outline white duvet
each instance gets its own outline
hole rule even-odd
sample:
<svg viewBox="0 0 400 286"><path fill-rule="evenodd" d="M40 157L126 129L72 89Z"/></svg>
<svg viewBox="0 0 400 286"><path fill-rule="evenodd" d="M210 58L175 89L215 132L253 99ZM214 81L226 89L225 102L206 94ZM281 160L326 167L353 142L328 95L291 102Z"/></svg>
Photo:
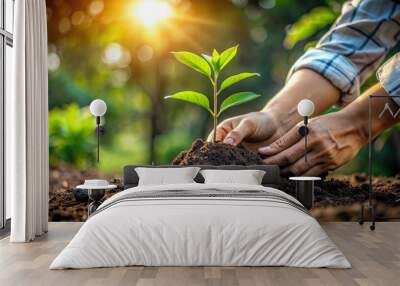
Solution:
<svg viewBox="0 0 400 286"><path fill-rule="evenodd" d="M291 205L277 201L242 197L191 197L155 198L135 200L120 200L137 192L179 190L206 192L210 190L225 191L254 190L267 192L272 195L278 195L297 203L292 197L276 189L253 185L211 184L181 184L172 185L137 187L126 190L113 196L101 205L97 214L89 218L72 240L51 264L50 269L106 267L126 266L130 265L163 266L278 266L351 268L350 264L342 253L330 239L315 219L306 213Z"/></svg>

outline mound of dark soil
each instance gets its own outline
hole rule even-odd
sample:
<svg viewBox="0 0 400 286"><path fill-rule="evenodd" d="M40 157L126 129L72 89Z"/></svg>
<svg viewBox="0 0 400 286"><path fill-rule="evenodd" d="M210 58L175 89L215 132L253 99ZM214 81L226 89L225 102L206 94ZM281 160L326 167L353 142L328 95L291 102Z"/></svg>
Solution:
<svg viewBox="0 0 400 286"><path fill-rule="evenodd" d="M179 165L183 166L190 165L252 165L263 164L262 159L259 155L248 150L242 145L234 146L219 142L216 143L206 142L201 139L195 140L190 149L182 152L172 161L173 165Z"/></svg>

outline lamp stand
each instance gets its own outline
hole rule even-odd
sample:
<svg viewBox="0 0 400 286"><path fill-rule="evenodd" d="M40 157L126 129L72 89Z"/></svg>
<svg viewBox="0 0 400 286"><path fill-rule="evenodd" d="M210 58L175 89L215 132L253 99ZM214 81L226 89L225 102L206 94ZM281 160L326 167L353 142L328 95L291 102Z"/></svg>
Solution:
<svg viewBox="0 0 400 286"><path fill-rule="evenodd" d="M100 125L101 121L101 120L100 116L96 116L96 128L97 146L97 163L99 163L100 157L100 136L104 134L105 130L103 126Z"/></svg>
<svg viewBox="0 0 400 286"><path fill-rule="evenodd" d="M299 128L299 134L305 138L305 151L304 155L305 159L305 162L308 163L307 155L308 151L307 149L308 147L308 136L309 130L307 126L308 126L308 116L304 116L304 125Z"/></svg>

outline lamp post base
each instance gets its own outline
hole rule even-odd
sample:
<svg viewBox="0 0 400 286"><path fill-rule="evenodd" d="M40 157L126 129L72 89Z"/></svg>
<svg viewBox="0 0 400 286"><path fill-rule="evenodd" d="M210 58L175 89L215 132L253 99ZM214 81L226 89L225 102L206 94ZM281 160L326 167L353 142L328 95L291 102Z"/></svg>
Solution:
<svg viewBox="0 0 400 286"><path fill-rule="evenodd" d="M314 202L314 181L322 179L318 177L291 177L290 180L292 180L296 182L296 199L301 202L304 206L305 208L309 209L313 208Z"/></svg>
<svg viewBox="0 0 400 286"><path fill-rule="evenodd" d="M311 209L313 207L314 197L314 182L312 181L296 181L296 197L307 209Z"/></svg>
<svg viewBox="0 0 400 286"><path fill-rule="evenodd" d="M101 204L103 202L102 199L103 199L105 194L105 190L103 189L99 189L93 190L89 189L88 192L89 197L92 201L88 206L88 216L92 216L90 215L93 214Z"/></svg>

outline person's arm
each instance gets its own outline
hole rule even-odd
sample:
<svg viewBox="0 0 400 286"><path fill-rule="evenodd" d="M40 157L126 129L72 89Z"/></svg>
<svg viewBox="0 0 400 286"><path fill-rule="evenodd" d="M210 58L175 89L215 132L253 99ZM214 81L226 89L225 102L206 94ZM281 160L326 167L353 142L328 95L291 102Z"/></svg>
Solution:
<svg viewBox="0 0 400 286"><path fill-rule="evenodd" d="M263 161L267 164L277 164L284 168L282 173L307 176L320 174L337 168L350 161L369 140L369 95L385 96L389 96L381 84L377 84L361 96L339 112L332 113L311 119L309 123L309 128L310 132L308 136L308 162L305 161L304 152L304 138L299 134L298 130L299 126L295 126L287 134L270 145L260 149L260 153L268 157ZM371 111L372 122L371 131L372 139L386 129L400 122L400 114L393 116L400 108L392 98L385 98L383 99L374 99Z"/></svg>
<svg viewBox="0 0 400 286"><path fill-rule="evenodd" d="M303 99L310 99L315 104L315 114L319 114L339 101L340 91L336 88L327 80L319 74L309 69L301 69L291 76L282 90L270 100L262 111L269 113L275 118L277 118L283 133L290 129L299 122L303 118L298 114L297 107L298 103Z"/></svg>
<svg viewBox="0 0 400 286"><path fill-rule="evenodd" d="M298 71L302 69L310 69L318 73L329 81L333 85L340 90L341 94L338 104L344 106L348 104L360 95L360 86L379 65L384 59L389 50L398 42L400 33L400 4L398 1L386 0L364 0L362 1L351 1L347 2L343 5L342 14L337 20L328 33L320 40L315 48L307 50L305 54L297 60L289 73L288 78L290 78Z"/></svg>

